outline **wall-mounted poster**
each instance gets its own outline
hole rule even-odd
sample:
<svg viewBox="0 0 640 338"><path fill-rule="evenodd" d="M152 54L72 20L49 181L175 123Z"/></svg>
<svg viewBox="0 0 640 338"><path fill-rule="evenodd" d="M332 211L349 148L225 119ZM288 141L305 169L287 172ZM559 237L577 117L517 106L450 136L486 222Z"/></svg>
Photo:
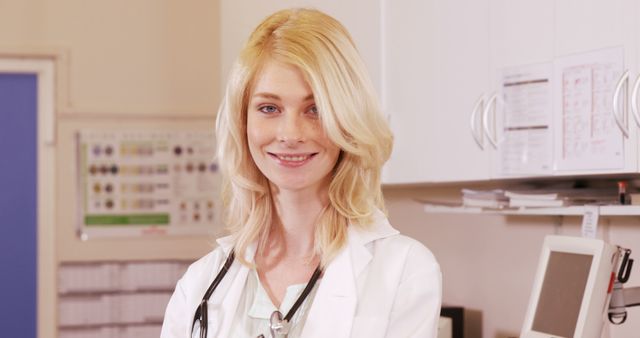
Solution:
<svg viewBox="0 0 640 338"><path fill-rule="evenodd" d="M215 140L213 131L92 131L85 130L77 133L79 195L79 223L78 232L82 240L98 236L136 236L160 234L212 234L220 232L219 211L219 182L218 166L215 160Z"/></svg>

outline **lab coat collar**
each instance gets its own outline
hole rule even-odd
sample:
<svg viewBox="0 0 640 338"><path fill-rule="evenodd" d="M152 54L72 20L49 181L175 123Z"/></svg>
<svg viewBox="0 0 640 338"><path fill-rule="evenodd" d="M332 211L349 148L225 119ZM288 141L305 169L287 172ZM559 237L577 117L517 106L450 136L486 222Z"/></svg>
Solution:
<svg viewBox="0 0 640 338"><path fill-rule="evenodd" d="M227 257L234 245L235 239L234 241L234 236L228 235L230 236L221 237L215 240L222 249Z"/></svg>
<svg viewBox="0 0 640 338"><path fill-rule="evenodd" d="M357 304L357 279L372 259L372 255L366 245L376 240L394 235L399 233L389 223L382 211L376 210L373 222L368 230L363 230L354 225L349 225L347 245L326 268L318 290L310 309L309 313L302 335L306 337L349 337Z"/></svg>
<svg viewBox="0 0 640 338"><path fill-rule="evenodd" d="M222 308L226 311L217 311L218 317L214 319L218 324L213 327L219 327L218 333L212 336L227 336L232 324L237 307L240 299L250 270L249 267L236 261L231 267L225 278L224 277L219 286L220 291L214 292L210 299L210 306L213 308ZM226 259L233 248L234 240L233 236L227 236L217 239L217 242L222 249ZM253 262L257 246L255 243L248 246L245 255L246 262Z"/></svg>

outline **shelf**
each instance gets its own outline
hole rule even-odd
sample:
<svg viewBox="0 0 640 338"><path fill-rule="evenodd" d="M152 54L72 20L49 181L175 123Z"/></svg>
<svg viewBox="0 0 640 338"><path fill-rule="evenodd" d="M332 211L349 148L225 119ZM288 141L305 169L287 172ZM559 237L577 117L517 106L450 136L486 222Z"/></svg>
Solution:
<svg viewBox="0 0 640 338"><path fill-rule="evenodd" d="M520 215L525 216L529 215L533 216L537 215L542 216L583 216L585 207L583 206L554 207L552 208L535 207L526 208L524 207L515 209L511 208L499 209L492 209L475 207L453 206L446 206L430 204L424 204L424 210L426 213L453 214L483 214L506 215ZM634 205L602 205L600 208L600 216L640 216L640 206Z"/></svg>

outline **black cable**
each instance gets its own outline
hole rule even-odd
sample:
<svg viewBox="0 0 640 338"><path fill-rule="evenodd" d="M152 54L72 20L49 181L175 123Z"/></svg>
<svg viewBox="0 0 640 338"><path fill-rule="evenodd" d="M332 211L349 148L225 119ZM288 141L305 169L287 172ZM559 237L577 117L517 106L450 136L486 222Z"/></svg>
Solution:
<svg viewBox="0 0 640 338"><path fill-rule="evenodd" d="M285 321L290 322L294 314L304 301L315 285L322 271L319 264L301 294L286 315L284 319Z"/></svg>
<svg viewBox="0 0 640 338"><path fill-rule="evenodd" d="M208 308L207 303L210 297L217 287L228 271L234 260L236 251L232 250L226 260L223 266L216 276L211 284L206 291L204 295L200 304L196 310L193 321L192 326L192 332L196 322L200 319L200 334L201 338L207 337L206 336L208 328L208 316L207 312Z"/></svg>

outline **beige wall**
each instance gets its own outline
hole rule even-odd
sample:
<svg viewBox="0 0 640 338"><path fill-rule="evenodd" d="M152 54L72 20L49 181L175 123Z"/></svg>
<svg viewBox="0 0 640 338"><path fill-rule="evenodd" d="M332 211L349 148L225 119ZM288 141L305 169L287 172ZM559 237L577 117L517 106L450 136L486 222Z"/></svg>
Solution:
<svg viewBox="0 0 640 338"><path fill-rule="evenodd" d="M219 53L218 0L200 1L148 0L125 1L39 0L0 0L0 53L55 54L58 58L57 68L59 113L103 114L186 115L210 115L215 112L219 99Z"/></svg>
<svg viewBox="0 0 640 338"><path fill-rule="evenodd" d="M82 243L75 233L76 219L75 131L85 128L164 130L179 127L207 129L212 127L220 96L219 73L219 5L217 0L184 2L171 0L107 1L55 0L0 0L0 56L45 57L55 59L56 93L56 226L57 230L56 249L57 261L100 259L130 259L183 257L192 258L201 255L211 247L211 239L183 238L142 240L106 240Z"/></svg>
<svg viewBox="0 0 640 338"><path fill-rule="evenodd" d="M41 242L54 242L52 263L98 259L132 259L193 258L201 256L213 247L211 238L182 237L135 239L98 239L82 243L76 235L76 189L74 136L76 131L85 128L133 128L163 130L181 127L206 129L211 128L220 97L219 74L219 5L217 0L193 1L158 0L114 1L52 0L0 0L0 57L45 58L55 60L56 142L52 147L56 163L47 169L55 171L55 201L51 202L55 210L55 238L40 238ZM40 276L38 331L41 337L54 337L56 329L56 274Z"/></svg>
<svg viewBox="0 0 640 338"><path fill-rule="evenodd" d="M455 200L460 198L460 186L440 188L385 188L385 194L391 223L402 232L421 241L431 249L440 263L443 274L443 299L445 304L463 306L481 312L484 338L518 337L524 317L544 236L556 232L554 224L559 221L562 225L556 230L561 234L580 235L580 217L475 215L471 214L427 214L414 198L436 200ZM632 249L636 258L640 248L640 222L638 217L611 217L609 227L605 218L600 220L598 238L609 238L610 242ZM636 337L640 329L640 307L630 308L628 323L611 328L611 337L617 338ZM640 286L640 274L636 267L627 286Z"/></svg>

